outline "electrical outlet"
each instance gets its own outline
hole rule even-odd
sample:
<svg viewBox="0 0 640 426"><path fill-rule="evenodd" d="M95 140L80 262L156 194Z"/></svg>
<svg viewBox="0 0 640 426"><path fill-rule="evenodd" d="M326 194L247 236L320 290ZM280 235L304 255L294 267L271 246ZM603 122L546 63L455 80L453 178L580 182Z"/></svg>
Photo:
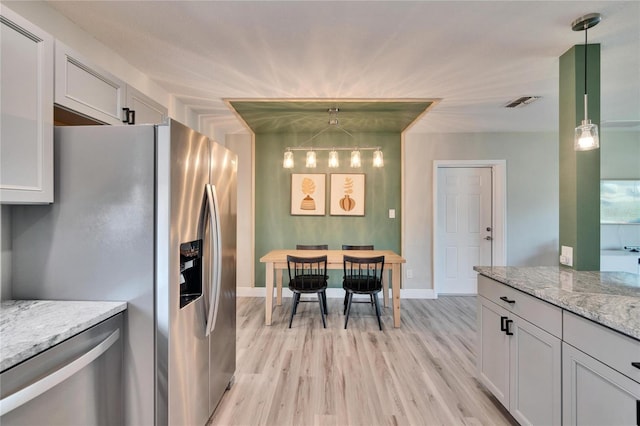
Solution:
<svg viewBox="0 0 640 426"><path fill-rule="evenodd" d="M411 269L407 269L406 272L406 277L409 279L413 278L413 270Z"/></svg>
<svg viewBox="0 0 640 426"><path fill-rule="evenodd" d="M389 209L389 218L391 219L395 219L396 215L395 209Z"/></svg>
<svg viewBox="0 0 640 426"><path fill-rule="evenodd" d="M569 246L561 246L560 263L563 265L569 266L573 266L573 248Z"/></svg>

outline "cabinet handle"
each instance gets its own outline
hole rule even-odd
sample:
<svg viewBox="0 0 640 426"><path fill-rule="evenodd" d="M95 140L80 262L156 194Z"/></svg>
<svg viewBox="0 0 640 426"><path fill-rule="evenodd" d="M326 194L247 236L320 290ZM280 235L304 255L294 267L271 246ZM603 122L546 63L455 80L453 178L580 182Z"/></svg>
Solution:
<svg viewBox="0 0 640 426"><path fill-rule="evenodd" d="M500 330L504 332L507 331L506 324L506 320L509 318L505 316L501 316L501 326Z"/></svg>
<svg viewBox="0 0 640 426"><path fill-rule="evenodd" d="M135 110L129 110L128 113L128 124L133 125L135 124Z"/></svg>
<svg viewBox="0 0 640 426"><path fill-rule="evenodd" d="M636 426L640 426L640 400L636 400Z"/></svg>
<svg viewBox="0 0 640 426"><path fill-rule="evenodd" d="M500 299L501 300L507 303L511 304L515 304L516 302L515 300L511 300L506 297L507 296L504 296L500 297Z"/></svg>
<svg viewBox="0 0 640 426"><path fill-rule="evenodd" d="M510 336L514 334L509 330L509 324L513 323L513 320L507 319L506 322L506 331L505 329L506 335L508 335Z"/></svg>
<svg viewBox="0 0 640 426"><path fill-rule="evenodd" d="M126 124L130 123L129 122L129 116L130 109L128 108L122 108L123 112L123 117L122 122Z"/></svg>
<svg viewBox="0 0 640 426"><path fill-rule="evenodd" d="M632 362L631 365L636 368L640 369L640 362Z"/></svg>

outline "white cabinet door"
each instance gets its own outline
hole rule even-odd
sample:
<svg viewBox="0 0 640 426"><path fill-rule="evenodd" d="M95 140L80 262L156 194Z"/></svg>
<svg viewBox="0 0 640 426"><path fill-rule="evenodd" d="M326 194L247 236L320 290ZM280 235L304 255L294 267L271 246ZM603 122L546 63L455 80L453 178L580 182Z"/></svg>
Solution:
<svg viewBox="0 0 640 426"><path fill-rule="evenodd" d="M122 115L125 100L126 86L124 82L111 74L93 65L85 58L63 43L56 40L55 47L55 103L71 110L108 124L117 125L122 125Z"/></svg>
<svg viewBox="0 0 640 426"><path fill-rule="evenodd" d="M562 420L561 403L562 381L561 360L561 340L549 333L480 295L478 299L478 351L477 366L479 379L487 388L509 411L520 424L549 425L560 425Z"/></svg>
<svg viewBox="0 0 640 426"><path fill-rule="evenodd" d="M0 112L0 202L4 204L52 203L53 198L53 38L48 34L13 12L4 5L0 5Z"/></svg>
<svg viewBox="0 0 640 426"><path fill-rule="evenodd" d="M509 358L510 347L509 336L504 331L509 312L483 297L478 296L478 355L477 364L479 379L505 407L509 409Z"/></svg>
<svg viewBox="0 0 640 426"><path fill-rule="evenodd" d="M563 367L563 425L635 425L640 419L640 383L634 381L568 344L563 343L562 351Z"/></svg>
<svg viewBox="0 0 640 426"><path fill-rule="evenodd" d="M137 90L131 86L127 86L126 97L126 106L125 111L128 111L129 120L127 120L127 124L160 124L164 122L168 116L168 109Z"/></svg>
<svg viewBox="0 0 640 426"><path fill-rule="evenodd" d="M510 401L509 408L511 413L520 424L543 425L561 425L561 391L562 387L561 356L561 340L515 315L510 315L513 322L509 326L509 332L513 333L510 346Z"/></svg>

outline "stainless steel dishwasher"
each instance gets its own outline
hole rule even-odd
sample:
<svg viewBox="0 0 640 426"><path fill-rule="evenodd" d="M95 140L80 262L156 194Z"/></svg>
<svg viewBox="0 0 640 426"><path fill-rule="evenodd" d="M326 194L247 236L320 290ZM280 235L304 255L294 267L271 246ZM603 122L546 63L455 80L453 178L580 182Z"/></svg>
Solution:
<svg viewBox="0 0 640 426"><path fill-rule="evenodd" d="M122 367L123 353L122 341L123 323L123 314L118 314L5 371L0 374L0 422L1 426L26 425L121 425L123 421Z"/></svg>

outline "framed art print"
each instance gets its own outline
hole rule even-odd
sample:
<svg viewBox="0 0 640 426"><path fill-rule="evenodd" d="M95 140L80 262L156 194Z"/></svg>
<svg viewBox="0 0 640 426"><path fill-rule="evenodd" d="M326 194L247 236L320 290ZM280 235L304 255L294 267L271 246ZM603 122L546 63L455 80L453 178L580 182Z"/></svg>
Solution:
<svg viewBox="0 0 640 426"><path fill-rule="evenodd" d="M325 186L326 174L291 174L291 215L316 215L325 216L325 205L326 191Z"/></svg>
<svg viewBox="0 0 640 426"><path fill-rule="evenodd" d="M365 216L365 174L330 174L331 185L330 190L330 215L355 216Z"/></svg>

